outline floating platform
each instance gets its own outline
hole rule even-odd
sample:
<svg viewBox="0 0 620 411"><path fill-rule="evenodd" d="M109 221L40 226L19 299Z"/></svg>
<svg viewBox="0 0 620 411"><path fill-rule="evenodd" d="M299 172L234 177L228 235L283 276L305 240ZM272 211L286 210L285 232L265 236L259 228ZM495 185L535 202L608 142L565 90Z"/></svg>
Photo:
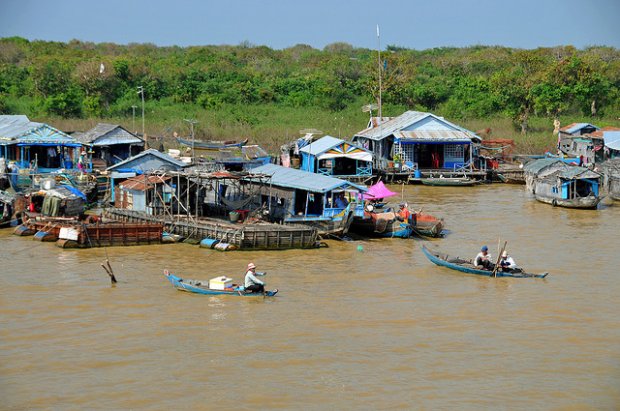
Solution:
<svg viewBox="0 0 620 411"><path fill-rule="evenodd" d="M319 244L319 237L317 228L303 225L293 225L289 224L283 225L263 222L251 224L232 223L227 221L213 218L189 218L185 216L155 216L142 212L116 208L108 208L103 215L108 218L126 222L152 222L162 224L167 232L194 239L199 242L206 238L233 245L240 249L246 250L251 249L275 249L316 248Z"/></svg>
<svg viewBox="0 0 620 411"><path fill-rule="evenodd" d="M48 219L42 218L29 220L19 227L15 234L20 235L28 234L18 234L17 231L24 232L32 232L36 241L57 241L57 245L62 248L87 248L92 247L158 244L162 242L163 225L159 223L133 223L111 222L99 222L87 224L77 222L59 221L52 218Z"/></svg>

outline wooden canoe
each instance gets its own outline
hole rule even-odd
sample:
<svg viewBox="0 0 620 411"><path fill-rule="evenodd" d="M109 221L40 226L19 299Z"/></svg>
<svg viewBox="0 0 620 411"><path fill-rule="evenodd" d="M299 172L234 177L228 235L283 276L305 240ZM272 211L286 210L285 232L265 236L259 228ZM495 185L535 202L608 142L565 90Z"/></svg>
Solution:
<svg viewBox="0 0 620 411"><path fill-rule="evenodd" d="M212 289L208 287L208 281L189 280L178 277L166 270L164 270L164 274L176 290L206 295L221 295L244 296L266 296L270 297L275 295L278 291L277 289L268 291L264 293L247 293L238 287L228 290L222 290Z"/></svg>
<svg viewBox="0 0 620 411"><path fill-rule="evenodd" d="M420 180L424 185L435 186L470 186L476 184L476 180L465 177L466 178L460 178L442 177L436 178L432 177L430 178L424 178Z"/></svg>
<svg viewBox="0 0 620 411"><path fill-rule="evenodd" d="M197 150L214 150L236 148L240 148L248 143L248 139L243 140L238 142L234 141L216 141L210 142L194 141L186 140L181 138L177 138L177 141L181 144L186 146L195 148Z"/></svg>
<svg viewBox="0 0 620 411"><path fill-rule="evenodd" d="M487 276L493 276L493 272L488 270L484 270L476 268L471 261L447 255L438 251L432 251L422 245L422 250L426 257L432 262L437 265L466 273ZM545 278L549 273L535 274L527 273L523 271L517 272L508 272L496 271L496 277L532 278Z"/></svg>

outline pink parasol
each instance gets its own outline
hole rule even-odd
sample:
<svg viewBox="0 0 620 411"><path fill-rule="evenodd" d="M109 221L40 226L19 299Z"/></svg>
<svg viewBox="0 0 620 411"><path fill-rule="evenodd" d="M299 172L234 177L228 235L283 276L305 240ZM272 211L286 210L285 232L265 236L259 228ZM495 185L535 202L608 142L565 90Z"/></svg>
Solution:
<svg viewBox="0 0 620 411"><path fill-rule="evenodd" d="M396 195L398 194L391 191L385 186L383 182L379 181L379 182L369 188L367 192L362 195L363 200L378 200Z"/></svg>

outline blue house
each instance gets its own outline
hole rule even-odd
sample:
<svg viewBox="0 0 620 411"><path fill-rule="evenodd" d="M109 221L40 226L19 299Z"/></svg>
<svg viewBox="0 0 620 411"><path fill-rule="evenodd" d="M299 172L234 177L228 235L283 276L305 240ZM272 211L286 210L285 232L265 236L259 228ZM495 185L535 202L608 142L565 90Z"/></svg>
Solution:
<svg viewBox="0 0 620 411"><path fill-rule="evenodd" d="M594 209L600 201L600 195L601 175L584 167L570 166L560 159L554 158L546 158L533 161L524 165L524 172L526 183L526 188L539 201L561 207Z"/></svg>
<svg viewBox="0 0 620 411"><path fill-rule="evenodd" d="M76 132L71 135L83 144L91 146L93 154L94 163L103 162L104 168L120 162L140 152L144 149L144 141L136 135L128 131L119 125L100 123L90 130L85 132Z"/></svg>
<svg viewBox="0 0 620 411"><path fill-rule="evenodd" d="M186 164L154 149L148 149L133 157L127 159L112 166L107 169L110 173L111 198L115 200L115 181L122 180L134 177L138 175L147 174L156 171L181 171L186 165Z"/></svg>
<svg viewBox="0 0 620 411"><path fill-rule="evenodd" d="M30 121L26 115L0 115L0 158L5 158L7 163L12 162L20 168L37 168L39 172L49 172L61 169L78 169L77 165L79 157L82 152L83 144L65 133L47 124ZM89 168L89 159L83 158L85 168Z"/></svg>
<svg viewBox="0 0 620 411"><path fill-rule="evenodd" d="M331 136L325 136L303 147L299 150L302 158L300 169L308 172L321 174L329 176L345 177L365 177L372 176L372 153L368 150L359 146Z"/></svg>
<svg viewBox="0 0 620 411"><path fill-rule="evenodd" d="M317 227L320 234L329 235L341 235L347 232L349 227L356 212L363 212L362 205L356 202L366 188L345 180L272 164L267 164L249 169L253 175L244 179L257 193L255 201L267 207L271 220L287 223L304 224Z"/></svg>
<svg viewBox="0 0 620 411"><path fill-rule="evenodd" d="M424 112L408 111L399 116L379 121L371 120L366 129L359 132L352 138L353 142L371 151L374 156L373 164L375 169L384 170L396 168L405 170L416 169L440 170L445 169L454 170L470 165L474 154L472 144L481 142L481 138L474 133L433 114Z"/></svg>

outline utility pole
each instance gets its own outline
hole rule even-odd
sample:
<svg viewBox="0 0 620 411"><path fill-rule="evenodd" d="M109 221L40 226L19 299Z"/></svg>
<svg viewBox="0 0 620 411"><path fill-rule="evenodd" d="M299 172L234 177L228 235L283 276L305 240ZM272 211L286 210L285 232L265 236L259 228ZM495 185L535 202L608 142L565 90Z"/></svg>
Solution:
<svg viewBox="0 0 620 411"><path fill-rule="evenodd" d="M195 147L194 128L194 124L198 123L198 121L194 119L184 119L184 121L188 122L190 125L190 129L192 141L192 164L195 164Z"/></svg>
<svg viewBox="0 0 620 411"><path fill-rule="evenodd" d="M136 132L135 125L135 111L138 106L134 105L131 106L132 110L132 132Z"/></svg>
<svg viewBox="0 0 620 411"><path fill-rule="evenodd" d="M143 86L137 86L138 94L141 94L142 106L142 136L145 140L145 117L144 94L144 90Z"/></svg>
<svg viewBox="0 0 620 411"><path fill-rule="evenodd" d="M377 30L378 48L378 52L379 74L379 99L378 103L379 107L378 106L379 118L379 122L381 122L382 116L382 72L381 51L380 34L379 25L377 25Z"/></svg>

